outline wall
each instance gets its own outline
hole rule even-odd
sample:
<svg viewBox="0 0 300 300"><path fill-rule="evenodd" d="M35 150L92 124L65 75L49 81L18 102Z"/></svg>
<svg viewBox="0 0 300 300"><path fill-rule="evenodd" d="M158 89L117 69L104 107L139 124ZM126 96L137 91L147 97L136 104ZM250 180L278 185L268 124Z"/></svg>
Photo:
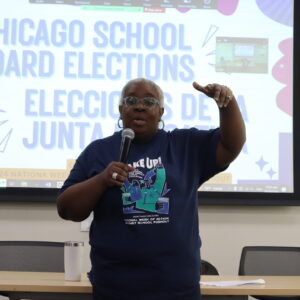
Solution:
<svg viewBox="0 0 300 300"><path fill-rule="evenodd" d="M224 275L234 275L238 273L238 268L241 250L244 245L271 245L300 246L300 207L200 207L200 224L201 228L203 245L202 250L202 257L216 265L220 273Z"/></svg>
<svg viewBox="0 0 300 300"><path fill-rule="evenodd" d="M217 266L220 273L224 275L230 275L237 274L240 254L243 245L283 245L300 246L300 207L229 207L208 206L199 208L200 228L203 243L202 250L202 257ZM0 240L48 240L52 241L81 240L85 241L84 271L88 271L90 266L89 259L88 232L80 232L81 224L60 219L56 212L56 208L55 204L49 203L44 204L24 203L16 203L12 204L4 203L0 203Z"/></svg>

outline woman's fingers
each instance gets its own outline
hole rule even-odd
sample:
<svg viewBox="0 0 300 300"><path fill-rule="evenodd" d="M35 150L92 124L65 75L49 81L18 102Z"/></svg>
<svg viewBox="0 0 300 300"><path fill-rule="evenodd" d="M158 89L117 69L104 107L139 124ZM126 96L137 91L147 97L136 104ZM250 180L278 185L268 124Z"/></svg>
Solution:
<svg viewBox="0 0 300 300"><path fill-rule="evenodd" d="M224 85L216 84L217 83L211 84L209 84L205 86L201 86L198 82L193 82L193 87L199 91L202 92L209 97L213 98L216 102L219 107L221 108L223 107L227 107L229 103L234 97L232 92L230 88Z"/></svg>

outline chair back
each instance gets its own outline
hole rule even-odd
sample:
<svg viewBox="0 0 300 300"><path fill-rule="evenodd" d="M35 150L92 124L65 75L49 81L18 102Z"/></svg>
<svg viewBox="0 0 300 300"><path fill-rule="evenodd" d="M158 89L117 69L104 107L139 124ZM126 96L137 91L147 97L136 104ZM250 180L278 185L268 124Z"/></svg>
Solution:
<svg viewBox="0 0 300 300"><path fill-rule="evenodd" d="M219 273L216 267L209 262L205 260L201 260L201 275L219 275Z"/></svg>
<svg viewBox="0 0 300 300"><path fill-rule="evenodd" d="M64 272L64 242L33 241L0 241L0 271L12 271L53 272Z"/></svg>
<svg viewBox="0 0 300 300"><path fill-rule="evenodd" d="M268 275L272 276L281 275L291 276L295 275L300 276L300 247L269 246L245 246L242 250L240 261L239 270L239 275Z"/></svg>
<svg viewBox="0 0 300 300"><path fill-rule="evenodd" d="M245 246L242 250L240 261L239 270L239 275L252 275L257 276L261 275L270 276L287 276L300 275L300 247L271 246ZM300 300L300 296L276 296L258 295L253 296L253 298L261 300Z"/></svg>

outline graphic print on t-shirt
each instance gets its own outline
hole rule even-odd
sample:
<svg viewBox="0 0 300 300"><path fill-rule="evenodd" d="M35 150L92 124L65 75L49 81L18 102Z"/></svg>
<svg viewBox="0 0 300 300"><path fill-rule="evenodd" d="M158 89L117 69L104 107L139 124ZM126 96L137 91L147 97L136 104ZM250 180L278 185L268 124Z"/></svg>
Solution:
<svg viewBox="0 0 300 300"><path fill-rule="evenodd" d="M169 198L165 195L170 191L167 187L165 169L160 158L152 160L148 158L140 160L138 163L134 163L135 170L129 173L128 179L121 188L122 194L123 212L126 217L125 223L130 225L141 224L169 223L168 213L169 215Z"/></svg>

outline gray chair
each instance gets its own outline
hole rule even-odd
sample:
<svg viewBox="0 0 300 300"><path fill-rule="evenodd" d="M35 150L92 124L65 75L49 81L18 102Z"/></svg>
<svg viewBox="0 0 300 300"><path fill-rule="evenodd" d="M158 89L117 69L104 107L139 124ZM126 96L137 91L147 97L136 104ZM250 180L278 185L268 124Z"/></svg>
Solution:
<svg viewBox="0 0 300 300"><path fill-rule="evenodd" d="M205 260L201 260L201 275L219 275L219 273L216 267L209 262ZM248 296L225 296L227 295L222 296L208 295L202 295L201 299L204 300L247 300L248 298Z"/></svg>
<svg viewBox="0 0 300 300"><path fill-rule="evenodd" d="M239 275L248 275L261 276L265 275L274 276L300 276L300 247L271 246L245 246L242 250L240 261L239 270ZM274 296L256 295L252 298L263 300L285 300L300 300L300 296Z"/></svg>
<svg viewBox="0 0 300 300"><path fill-rule="evenodd" d="M29 241L0 241L0 271L12 271L45 272L64 272L64 242ZM5 296L12 300L22 299L22 296L20 299L20 293L17 294L13 292L2 292L0 295ZM41 299L41 297L37 298L30 294L30 299ZM28 296L25 292L23 296Z"/></svg>

